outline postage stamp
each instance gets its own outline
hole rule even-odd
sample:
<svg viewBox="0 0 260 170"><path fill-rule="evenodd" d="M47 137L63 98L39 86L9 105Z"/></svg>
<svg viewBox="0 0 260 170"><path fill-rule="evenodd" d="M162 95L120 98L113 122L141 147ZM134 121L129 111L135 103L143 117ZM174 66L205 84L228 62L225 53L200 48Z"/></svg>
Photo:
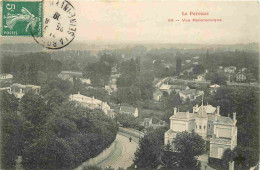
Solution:
<svg viewBox="0 0 260 170"><path fill-rule="evenodd" d="M3 1L2 4L2 36L31 36L32 32L35 36L42 36L42 30L43 24L42 26L43 19L42 21L43 11L43 1Z"/></svg>

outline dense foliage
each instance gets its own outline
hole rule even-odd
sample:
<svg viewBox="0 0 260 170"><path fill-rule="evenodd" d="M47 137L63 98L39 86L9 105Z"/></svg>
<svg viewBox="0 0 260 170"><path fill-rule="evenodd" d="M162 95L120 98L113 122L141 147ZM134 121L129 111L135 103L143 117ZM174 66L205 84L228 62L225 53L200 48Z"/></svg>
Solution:
<svg viewBox="0 0 260 170"><path fill-rule="evenodd" d="M1 159L2 163L1 166L5 169L14 167L18 155L22 156L22 163L25 168L30 169L70 169L75 167L89 159L96 156L106 148L114 141L118 128L116 123L110 118L104 115L103 111L97 110L92 111L79 106L75 102L62 101L58 101L49 100L46 104L45 99L40 96L29 93L25 94L18 107L9 107L12 106L17 106L18 103L13 96L5 93L1 95L1 115L2 132L3 141L1 147L2 152Z"/></svg>
<svg viewBox="0 0 260 170"><path fill-rule="evenodd" d="M1 73L9 73L13 75L14 82L18 82L22 84L28 84L41 85L47 82L48 77L53 77L60 73L62 66L60 62L56 60L52 60L50 55L49 55L45 53L32 53L34 54L29 53L18 57L8 56L4 56L1 61Z"/></svg>
<svg viewBox="0 0 260 170"><path fill-rule="evenodd" d="M174 142L175 150L172 150L172 147L170 145L164 146L164 134L167 128L160 128L155 130L149 131L141 140L138 148L135 154L134 163L140 169L156 169L160 164L162 167L162 169L195 169L199 169L200 165L196 159L198 155L202 154L205 149L205 142L202 137L195 133L190 133L186 132L178 133Z"/></svg>

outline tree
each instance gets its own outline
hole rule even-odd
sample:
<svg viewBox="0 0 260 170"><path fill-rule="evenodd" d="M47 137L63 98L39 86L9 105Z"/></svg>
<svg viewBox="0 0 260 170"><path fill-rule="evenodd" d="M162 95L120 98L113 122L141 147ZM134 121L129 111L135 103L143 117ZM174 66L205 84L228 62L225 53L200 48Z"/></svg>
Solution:
<svg viewBox="0 0 260 170"><path fill-rule="evenodd" d="M163 145L164 137L164 132L167 130L163 128L160 128L150 132L147 134L140 140L138 149L137 150L135 153L134 164L138 166L138 168L156 169L162 162L163 151L164 149Z"/></svg>
<svg viewBox="0 0 260 170"><path fill-rule="evenodd" d="M198 163L196 157L197 156L201 155L205 150L205 142L202 137L195 133L194 131L191 133L185 131L183 132L177 133L176 137L173 141L174 149L178 154L179 162L179 167L182 168L187 168L198 167Z"/></svg>
<svg viewBox="0 0 260 170"><path fill-rule="evenodd" d="M176 59L176 74L179 75L181 71L181 63L182 61L180 57L178 56Z"/></svg>

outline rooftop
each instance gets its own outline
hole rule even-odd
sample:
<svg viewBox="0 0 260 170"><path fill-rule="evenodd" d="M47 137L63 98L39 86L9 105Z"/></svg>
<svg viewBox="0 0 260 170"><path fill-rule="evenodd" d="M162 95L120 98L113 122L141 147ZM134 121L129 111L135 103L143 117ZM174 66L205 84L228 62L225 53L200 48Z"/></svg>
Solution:
<svg viewBox="0 0 260 170"><path fill-rule="evenodd" d="M195 94L196 92L196 90L194 89L188 89L178 92L181 93L184 95Z"/></svg>

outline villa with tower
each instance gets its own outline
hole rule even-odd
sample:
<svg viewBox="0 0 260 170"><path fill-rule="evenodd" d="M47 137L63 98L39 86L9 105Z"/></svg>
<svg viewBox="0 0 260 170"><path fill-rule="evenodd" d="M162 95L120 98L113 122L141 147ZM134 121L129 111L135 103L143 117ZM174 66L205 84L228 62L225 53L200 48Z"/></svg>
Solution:
<svg viewBox="0 0 260 170"><path fill-rule="evenodd" d="M196 105L193 109L193 113L187 112L180 112L174 107L174 114L170 118L170 128L165 134L164 141L165 145L172 144L173 139L175 138L177 133L185 131L190 132L194 131L198 134L203 137L203 138L209 145L210 152L209 153L209 157L214 158L221 159L223 154L226 149L231 149L231 150L235 148L237 144L237 138L236 113L233 113L233 118L221 116L220 113L220 106L214 107L211 105L203 105L203 100L201 106Z"/></svg>

